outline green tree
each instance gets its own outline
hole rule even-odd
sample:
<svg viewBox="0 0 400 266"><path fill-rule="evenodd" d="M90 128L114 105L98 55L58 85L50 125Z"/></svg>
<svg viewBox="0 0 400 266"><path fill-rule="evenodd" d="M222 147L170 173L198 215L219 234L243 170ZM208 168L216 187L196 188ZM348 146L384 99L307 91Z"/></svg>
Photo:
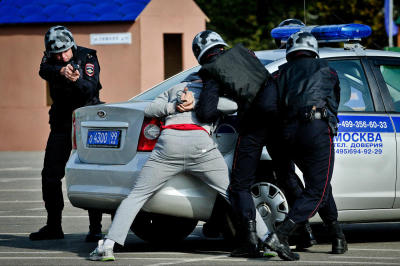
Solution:
<svg viewBox="0 0 400 266"><path fill-rule="evenodd" d="M270 35L270 31L275 27L283 20L289 18L297 18L303 20L308 25L340 24L345 23L360 23L370 25L373 31L371 36L362 41L362 45L375 49L381 49L387 45L387 37L384 26L384 20L383 5L384 1L380 0L340 0L304 1L278 0L195 0L200 7L210 19L207 28L216 31L221 34L230 45L234 45L239 42L254 50L269 49L276 48L275 42ZM400 0L394 0L395 7L400 7ZM397 18L397 9L395 8L394 18Z"/></svg>

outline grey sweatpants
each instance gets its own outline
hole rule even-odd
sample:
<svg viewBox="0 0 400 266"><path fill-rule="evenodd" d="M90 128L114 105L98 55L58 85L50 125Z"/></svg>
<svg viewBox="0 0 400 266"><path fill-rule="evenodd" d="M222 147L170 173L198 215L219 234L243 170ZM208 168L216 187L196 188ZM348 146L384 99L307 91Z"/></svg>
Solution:
<svg viewBox="0 0 400 266"><path fill-rule="evenodd" d="M214 189L228 201L227 189L229 184L228 169L223 157L217 148L214 142L205 131L200 130L186 131L182 131L170 129L165 129L162 133L156 145L149 158L135 182L129 195L123 200L118 208L108 233L105 238L113 240L123 246L131 225L135 217L147 200L171 178L175 175L179 173L185 172L197 177ZM265 240L268 234L268 228L257 211L256 219L257 229L257 234L261 240Z"/></svg>

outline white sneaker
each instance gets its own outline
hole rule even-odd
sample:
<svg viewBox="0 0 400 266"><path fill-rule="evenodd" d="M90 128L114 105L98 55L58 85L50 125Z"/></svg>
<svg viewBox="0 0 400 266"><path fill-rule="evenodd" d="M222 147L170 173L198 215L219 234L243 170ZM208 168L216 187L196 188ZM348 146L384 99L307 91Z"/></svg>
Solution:
<svg viewBox="0 0 400 266"><path fill-rule="evenodd" d="M90 255L89 259L93 261L115 261L115 258L113 252L113 248L111 247L105 247L104 244L104 240L99 240L98 243L98 245L94 251L90 253Z"/></svg>

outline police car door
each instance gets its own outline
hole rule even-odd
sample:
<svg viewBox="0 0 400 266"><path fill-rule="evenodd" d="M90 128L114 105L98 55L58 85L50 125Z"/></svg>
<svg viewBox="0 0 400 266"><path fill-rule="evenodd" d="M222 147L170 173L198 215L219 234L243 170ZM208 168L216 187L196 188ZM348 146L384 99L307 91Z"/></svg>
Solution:
<svg viewBox="0 0 400 266"><path fill-rule="evenodd" d="M393 122L396 135L396 139L399 144L400 138L400 58L390 57L392 58L381 58L377 57L369 60L371 64L375 76L381 91L384 101L385 107L389 114ZM397 179L396 183L393 183L393 188L395 191L396 197L392 208L400 208L400 181L397 177ZM396 172L398 177L400 173L400 169L399 165L400 159L397 157L397 167ZM400 154L400 148L397 144L397 154Z"/></svg>
<svg viewBox="0 0 400 266"><path fill-rule="evenodd" d="M396 159L396 143L393 125L389 115L384 112L384 108L377 84L373 77L371 69L366 59L354 58L350 59L329 60L330 65L337 71L340 80L341 98L339 109L339 129L338 134L335 138L335 164L332 185L335 198L339 210L355 210L391 208L395 197Z"/></svg>

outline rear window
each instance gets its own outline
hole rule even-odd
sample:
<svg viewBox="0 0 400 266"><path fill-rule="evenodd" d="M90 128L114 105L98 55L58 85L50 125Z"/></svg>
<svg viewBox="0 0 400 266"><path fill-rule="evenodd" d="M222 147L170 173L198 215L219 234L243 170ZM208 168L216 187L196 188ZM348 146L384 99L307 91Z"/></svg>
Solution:
<svg viewBox="0 0 400 266"><path fill-rule="evenodd" d="M150 89L136 96L129 100L130 101L150 101L154 100L154 99L165 91L177 84L178 84L183 81L186 77L190 75L191 73L196 72L200 69L200 66L197 66L182 72L170 78Z"/></svg>
<svg viewBox="0 0 400 266"><path fill-rule="evenodd" d="M151 101L155 99L155 98L173 86L181 82L188 76L192 73L200 70L200 66L197 66L182 72L166 80L152 88L130 99L129 101ZM274 61L271 60L261 59L260 59L261 62L264 66Z"/></svg>

